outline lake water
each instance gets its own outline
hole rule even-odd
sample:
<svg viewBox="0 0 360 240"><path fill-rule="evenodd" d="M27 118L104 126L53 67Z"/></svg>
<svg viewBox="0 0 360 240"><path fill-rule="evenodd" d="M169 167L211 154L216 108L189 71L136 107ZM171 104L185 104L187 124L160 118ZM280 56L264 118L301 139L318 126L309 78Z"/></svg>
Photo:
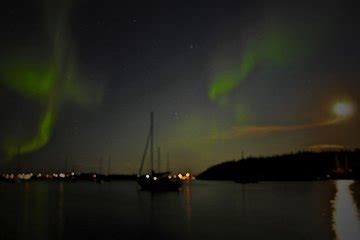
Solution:
<svg viewBox="0 0 360 240"><path fill-rule="evenodd" d="M112 182L100 184L85 182L70 183L66 182L39 182L34 181L17 184L0 183L0 240L17 239L181 239L335 239L360 239L359 214L349 189L350 181L292 182L268 182L244 185L231 182L201 181L194 181L184 184L181 192L155 193L139 191L136 182Z"/></svg>

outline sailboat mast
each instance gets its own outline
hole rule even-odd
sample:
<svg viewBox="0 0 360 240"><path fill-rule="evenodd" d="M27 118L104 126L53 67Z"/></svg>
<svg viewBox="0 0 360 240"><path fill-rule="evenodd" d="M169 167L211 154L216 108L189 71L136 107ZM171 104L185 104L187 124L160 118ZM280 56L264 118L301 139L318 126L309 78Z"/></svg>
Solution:
<svg viewBox="0 0 360 240"><path fill-rule="evenodd" d="M161 168L160 170L161 165L160 158L161 156L160 151L160 147L158 147L158 171L161 172Z"/></svg>
<svg viewBox="0 0 360 240"><path fill-rule="evenodd" d="M167 153L167 171L169 172L170 171L169 162L169 153Z"/></svg>
<svg viewBox="0 0 360 240"><path fill-rule="evenodd" d="M151 145L151 171L152 173L154 169L153 162L153 151L154 137L154 133L153 118L154 118L153 116L153 112L151 112L150 120L151 120L150 130L151 142L150 141Z"/></svg>
<svg viewBox="0 0 360 240"><path fill-rule="evenodd" d="M102 162L103 164L102 158L100 158L99 163L99 171L98 169L100 175L101 173L102 175Z"/></svg>
<svg viewBox="0 0 360 240"><path fill-rule="evenodd" d="M19 174L21 170L21 161L20 157L21 149L19 144L18 146L18 150L16 158L17 158L16 161L17 159L16 173Z"/></svg>
<svg viewBox="0 0 360 240"><path fill-rule="evenodd" d="M108 162L108 169L107 174L109 177L110 173L111 163L111 159L109 155Z"/></svg>

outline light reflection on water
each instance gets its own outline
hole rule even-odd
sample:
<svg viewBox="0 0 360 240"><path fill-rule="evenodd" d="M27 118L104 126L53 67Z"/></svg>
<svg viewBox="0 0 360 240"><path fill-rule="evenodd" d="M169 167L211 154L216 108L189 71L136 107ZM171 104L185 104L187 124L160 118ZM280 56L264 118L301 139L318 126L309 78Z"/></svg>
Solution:
<svg viewBox="0 0 360 240"><path fill-rule="evenodd" d="M61 181L61 183L59 183L59 189L58 194L59 192L58 199L58 206L57 204L58 212L58 216L57 233L58 239L63 239L64 223L64 211L63 207L64 203L64 185Z"/></svg>
<svg viewBox="0 0 360 240"><path fill-rule="evenodd" d="M187 226L186 228L187 232L187 236L190 236L191 234L191 225L192 227L191 220L191 192L190 183L188 182L186 182L183 187L183 189L185 197L185 208L187 220Z"/></svg>
<svg viewBox="0 0 360 240"><path fill-rule="evenodd" d="M0 227L0 240L21 239L134 239L209 239L279 239L335 239L334 229L341 240L341 228L334 228L341 223L338 219L332 230L333 207L342 212L341 208L336 205L344 198L351 201L348 188L351 182L340 182L335 185L333 181L313 182L267 182L245 185L228 182L193 181L184 184L181 192L161 193L151 193L138 190L137 182L114 182L99 184L84 182L73 183L63 182L31 182L16 184L8 184L0 183ZM330 203L330 199L334 199L336 188L339 188L336 202ZM356 207L346 209L356 215ZM343 222L355 221L346 216Z"/></svg>
<svg viewBox="0 0 360 240"><path fill-rule="evenodd" d="M333 202L333 228L337 236L337 239L342 240L352 240L352 239L356 240L360 238L360 220L358 214L357 208L354 201L350 188L350 186L355 181L349 180L336 180L335 184L337 192L336 193L335 199Z"/></svg>

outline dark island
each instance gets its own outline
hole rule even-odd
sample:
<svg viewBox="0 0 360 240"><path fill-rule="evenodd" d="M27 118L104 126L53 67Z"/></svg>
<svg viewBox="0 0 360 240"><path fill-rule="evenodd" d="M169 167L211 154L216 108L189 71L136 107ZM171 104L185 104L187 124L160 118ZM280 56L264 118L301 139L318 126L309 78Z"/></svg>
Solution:
<svg viewBox="0 0 360 240"><path fill-rule="evenodd" d="M282 155L278 155L269 157L249 157L241 160L225 162L211 167L197 176L197 179L208 180L229 180L246 183L261 181L308 181L315 180L338 179L360 179L360 148L353 150L332 151L320 152L301 152Z"/></svg>

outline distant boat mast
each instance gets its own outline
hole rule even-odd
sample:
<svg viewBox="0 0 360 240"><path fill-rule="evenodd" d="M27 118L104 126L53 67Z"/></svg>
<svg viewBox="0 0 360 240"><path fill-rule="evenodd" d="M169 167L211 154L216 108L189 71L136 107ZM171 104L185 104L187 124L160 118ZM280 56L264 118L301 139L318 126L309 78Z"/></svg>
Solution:
<svg viewBox="0 0 360 240"><path fill-rule="evenodd" d="M108 169L107 173L108 177L110 175L111 161L111 159L109 155L108 162L108 167L107 171Z"/></svg>
<svg viewBox="0 0 360 240"><path fill-rule="evenodd" d="M161 162L160 158L161 156L160 151L160 147L158 147L158 160L157 158L158 166L158 171L161 172L161 163L160 160Z"/></svg>
<svg viewBox="0 0 360 240"><path fill-rule="evenodd" d="M97 173L102 174L102 162L103 164L102 158L100 158L99 163L99 171L98 169L99 172Z"/></svg>
<svg viewBox="0 0 360 240"><path fill-rule="evenodd" d="M18 149L16 150L18 150L16 158L17 158L16 161L17 159L16 173L19 174L21 170L21 149L20 145L18 145Z"/></svg>
<svg viewBox="0 0 360 240"><path fill-rule="evenodd" d="M154 171L153 160L153 153L154 137L154 126L153 122L154 118L153 116L153 112L151 112L151 117L150 115L151 121L150 129L151 143L151 173L155 172Z"/></svg>
<svg viewBox="0 0 360 240"><path fill-rule="evenodd" d="M167 172L170 172L169 157L169 153L167 153L167 162L166 162L167 164L166 169L167 167Z"/></svg>
<svg viewBox="0 0 360 240"><path fill-rule="evenodd" d="M147 139L145 147L143 154L142 161L139 170L138 175L140 176L142 172L144 163L146 156L149 143L150 140L150 147L151 155L150 153L151 161L151 173L154 173L153 155L154 137L154 126L153 121L154 117L153 116L153 112L151 112L150 119L150 131L148 136Z"/></svg>

